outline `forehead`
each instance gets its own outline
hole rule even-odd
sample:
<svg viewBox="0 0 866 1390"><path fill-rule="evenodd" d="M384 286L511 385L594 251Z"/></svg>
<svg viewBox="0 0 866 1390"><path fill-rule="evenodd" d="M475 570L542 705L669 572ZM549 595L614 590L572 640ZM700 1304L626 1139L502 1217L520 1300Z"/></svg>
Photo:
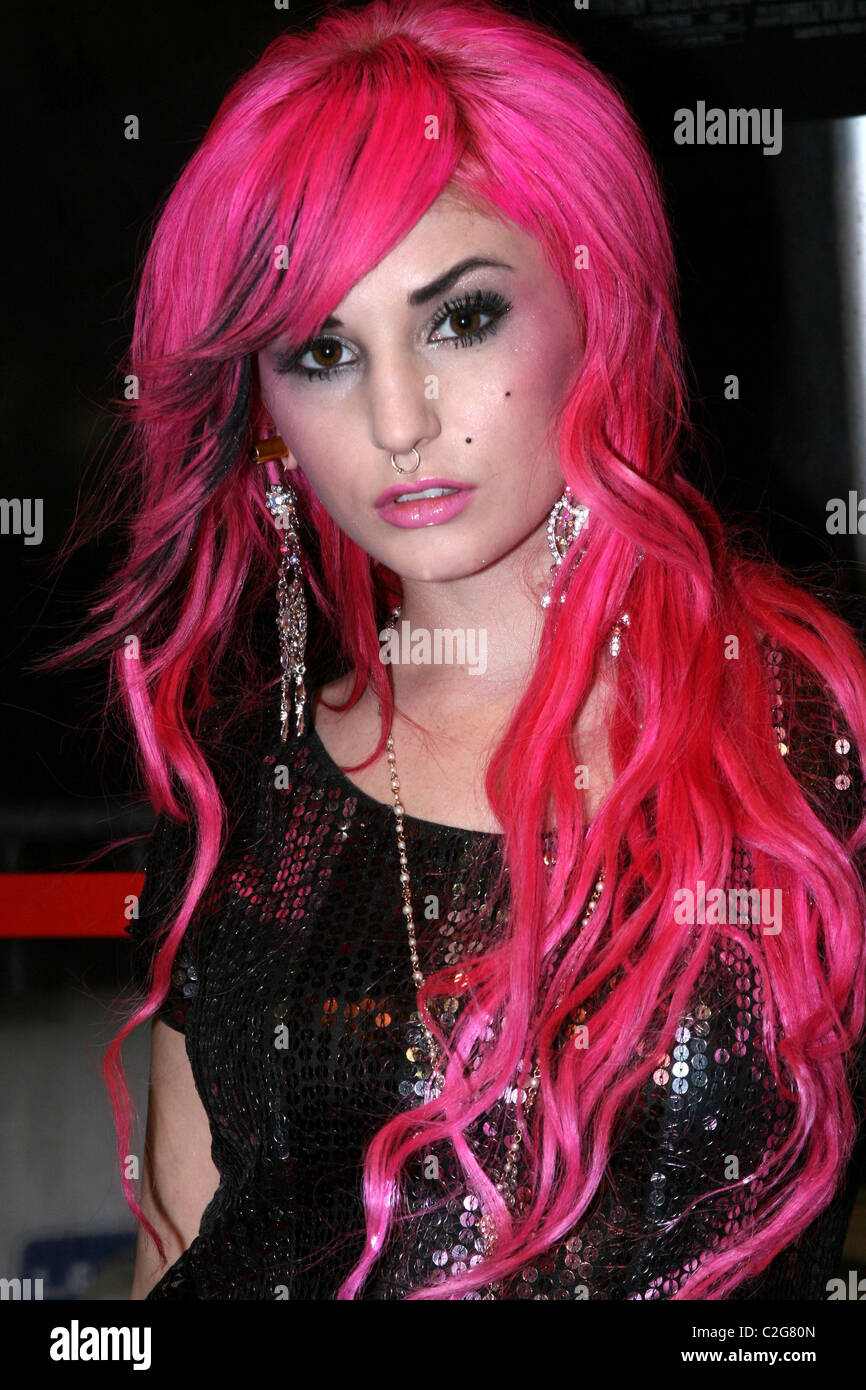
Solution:
<svg viewBox="0 0 866 1390"><path fill-rule="evenodd" d="M463 259L476 257L509 263L516 271L543 274L547 268L539 242L513 223L482 208L473 206L458 194L446 189L427 210L407 235L366 275L359 280L341 302L345 306L359 304L370 296L386 293L405 302L412 290L425 285Z"/></svg>

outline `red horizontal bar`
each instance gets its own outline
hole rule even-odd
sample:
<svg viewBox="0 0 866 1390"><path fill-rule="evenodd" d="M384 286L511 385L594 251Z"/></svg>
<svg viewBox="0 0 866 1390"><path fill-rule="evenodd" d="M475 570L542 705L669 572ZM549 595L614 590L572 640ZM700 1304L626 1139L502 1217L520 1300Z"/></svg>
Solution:
<svg viewBox="0 0 866 1390"><path fill-rule="evenodd" d="M0 938L68 938L121 937L128 923L126 898L140 894L145 878L145 874L129 872L83 872L75 874L51 873L0 873Z"/></svg>

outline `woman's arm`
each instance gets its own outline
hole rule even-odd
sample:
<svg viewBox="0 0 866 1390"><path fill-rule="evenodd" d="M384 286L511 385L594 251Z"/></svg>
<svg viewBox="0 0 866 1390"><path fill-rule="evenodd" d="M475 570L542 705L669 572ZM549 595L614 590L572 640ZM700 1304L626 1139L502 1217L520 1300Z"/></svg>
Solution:
<svg viewBox="0 0 866 1390"><path fill-rule="evenodd" d="M140 1202L147 1217L163 1238L169 1265L176 1261L197 1235L204 1211L219 1185L219 1175L211 1157L211 1134L206 1112L196 1089L183 1034L157 1018L152 1029L149 1097ZM142 1300L167 1269L146 1230L140 1225L131 1300Z"/></svg>

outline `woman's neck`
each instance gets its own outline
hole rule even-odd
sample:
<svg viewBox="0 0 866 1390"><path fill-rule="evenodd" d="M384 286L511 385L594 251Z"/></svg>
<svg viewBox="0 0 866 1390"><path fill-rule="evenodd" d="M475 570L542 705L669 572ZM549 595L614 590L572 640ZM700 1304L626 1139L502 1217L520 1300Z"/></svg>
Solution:
<svg viewBox="0 0 866 1390"><path fill-rule="evenodd" d="M396 702L413 703L428 696L445 701L469 698L500 703L519 699L535 666L545 614L539 603L548 586L551 560L543 527L508 555L472 575L447 581L403 579L403 605L390 646Z"/></svg>

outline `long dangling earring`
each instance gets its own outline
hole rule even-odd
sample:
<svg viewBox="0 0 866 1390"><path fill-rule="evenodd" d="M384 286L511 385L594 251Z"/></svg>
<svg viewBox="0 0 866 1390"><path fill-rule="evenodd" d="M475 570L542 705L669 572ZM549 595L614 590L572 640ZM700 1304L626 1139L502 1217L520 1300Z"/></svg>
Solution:
<svg viewBox="0 0 866 1390"><path fill-rule="evenodd" d="M575 503L570 487L566 485L564 492L554 505L548 517L547 541L555 562L550 568L551 578L547 591L540 601L540 607L549 608L556 574L565 556L588 521L589 511L587 505ZM612 657L617 657L621 647L621 636L623 628L629 625L628 613L623 613L612 629L609 648ZM573 564L573 569L579 564L585 551L581 550ZM565 602L567 586L563 586L559 602Z"/></svg>
<svg viewBox="0 0 866 1390"><path fill-rule="evenodd" d="M280 549L281 559L277 585L278 614L277 619L280 647L281 682L280 735L283 742L287 739L289 719L289 681L293 680L296 734L299 738L303 735L306 692L304 681L307 628L307 609L304 591L297 518L293 488L285 481L270 484L266 493L266 503L278 530L283 533ZM271 462L287 456L288 449L279 434L256 442L251 448L251 459L255 462Z"/></svg>
<svg viewBox="0 0 866 1390"><path fill-rule="evenodd" d="M566 486L565 491L554 505L548 517L547 532L547 541L555 562L550 568L551 578L547 592L539 603L542 608L550 607L551 593L557 572L567 552L580 532L586 524L589 516L589 510L585 505L575 503L569 486ZM561 602L565 601L565 590L562 591Z"/></svg>

